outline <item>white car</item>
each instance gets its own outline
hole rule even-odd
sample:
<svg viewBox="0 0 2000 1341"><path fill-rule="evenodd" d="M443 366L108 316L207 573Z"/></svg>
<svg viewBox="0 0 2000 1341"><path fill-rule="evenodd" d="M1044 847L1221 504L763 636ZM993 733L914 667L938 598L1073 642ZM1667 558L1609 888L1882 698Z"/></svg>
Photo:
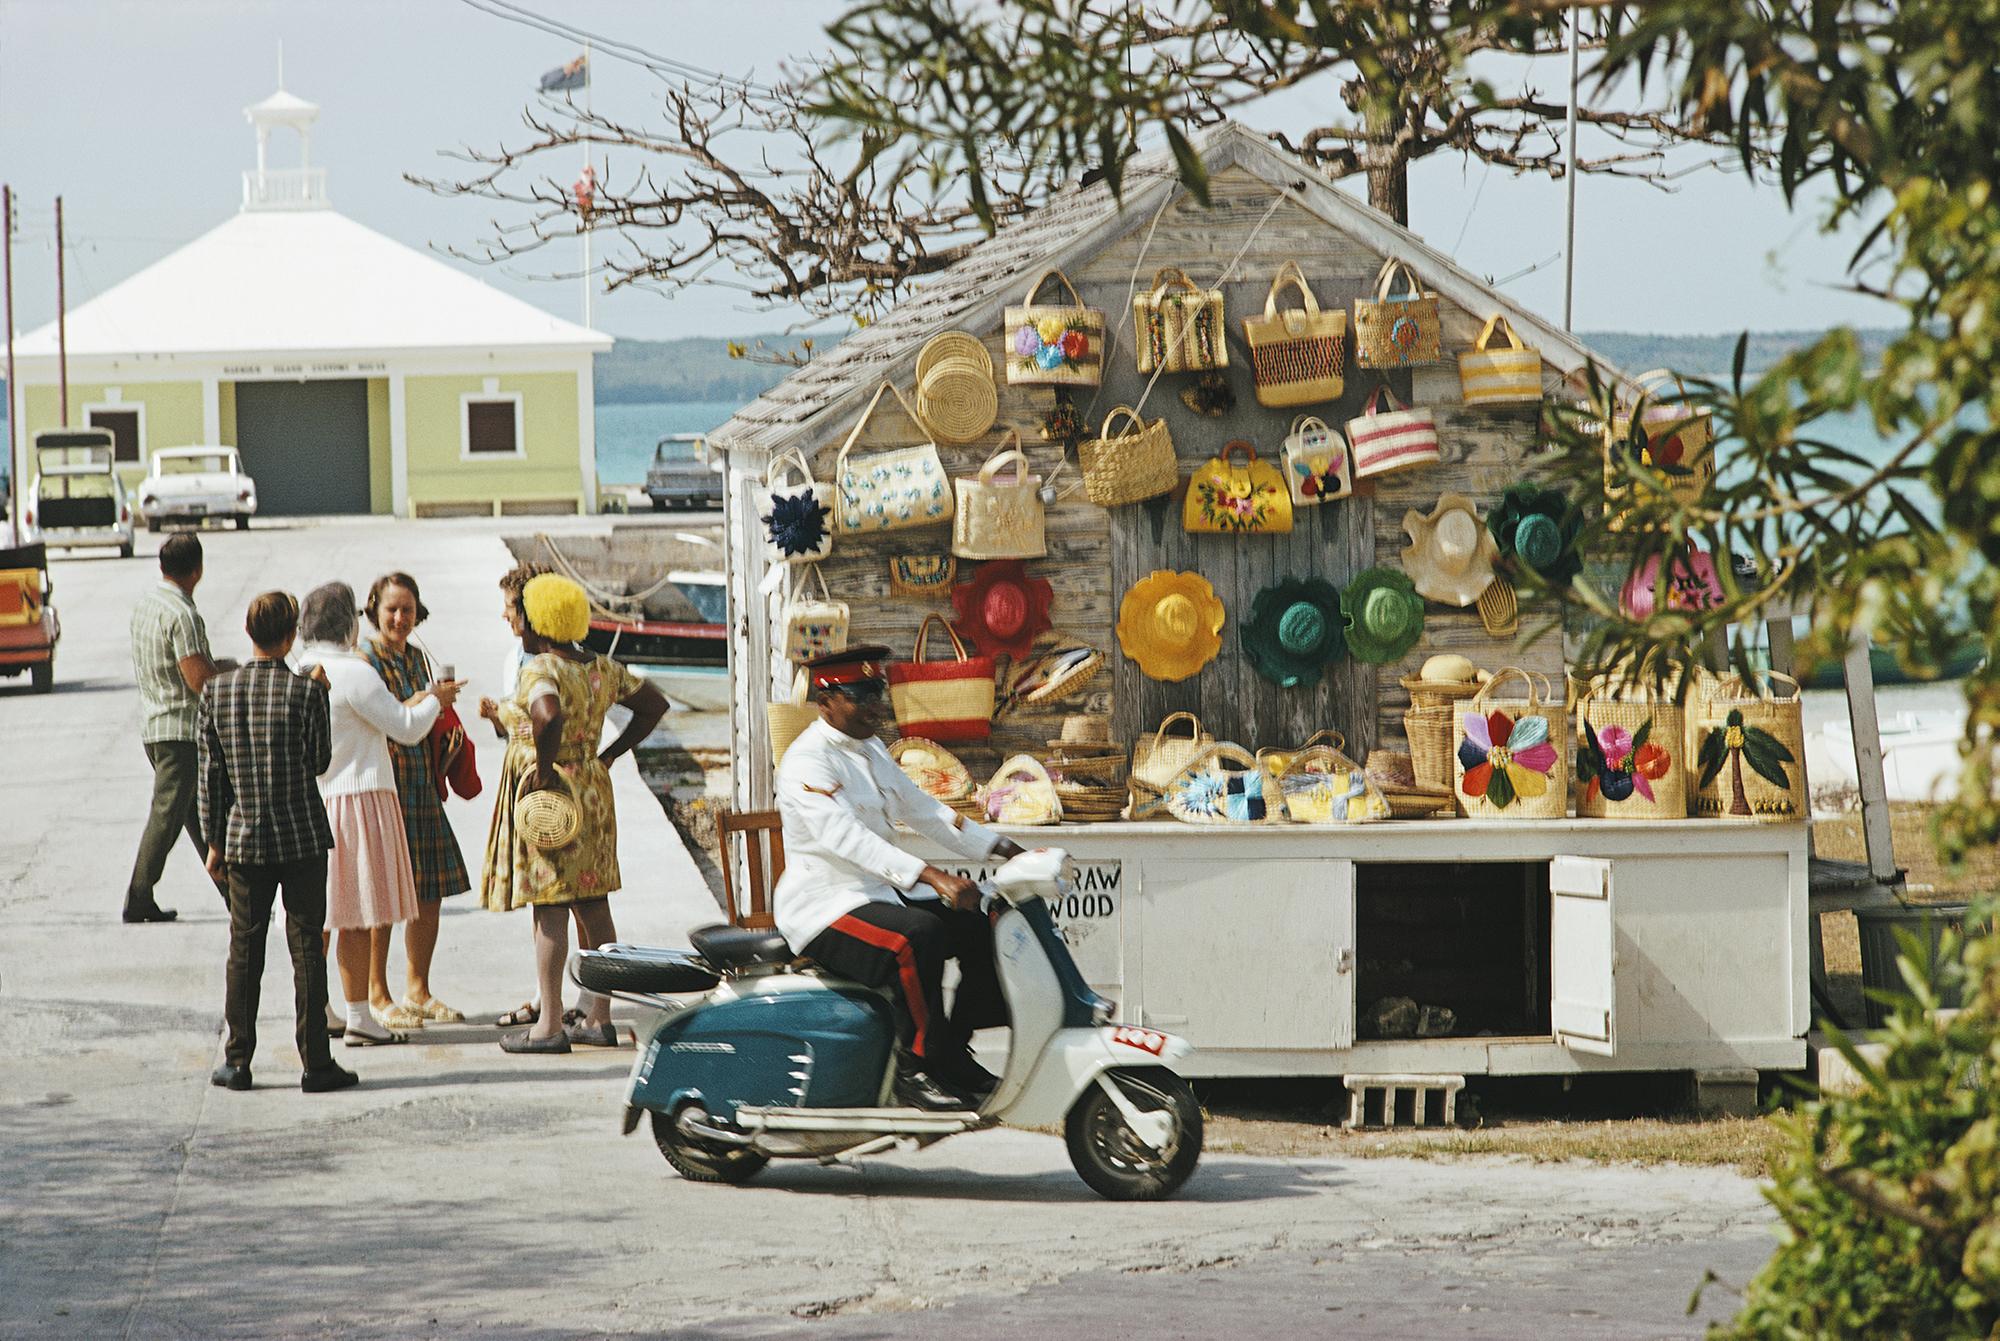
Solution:
<svg viewBox="0 0 2000 1341"><path fill-rule="evenodd" d="M92 431L69 433L53 432L36 435L37 475L22 503L20 544L41 542L52 548L117 547L122 557L133 557L134 533L131 506L116 472L109 433Z"/></svg>
<svg viewBox="0 0 2000 1341"><path fill-rule="evenodd" d="M156 531L165 520L178 519L198 521L211 517L234 518L237 528L246 530L258 507L255 482L243 472L237 449L224 446L185 446L158 450L151 455L150 472L138 489L138 509L148 529Z"/></svg>

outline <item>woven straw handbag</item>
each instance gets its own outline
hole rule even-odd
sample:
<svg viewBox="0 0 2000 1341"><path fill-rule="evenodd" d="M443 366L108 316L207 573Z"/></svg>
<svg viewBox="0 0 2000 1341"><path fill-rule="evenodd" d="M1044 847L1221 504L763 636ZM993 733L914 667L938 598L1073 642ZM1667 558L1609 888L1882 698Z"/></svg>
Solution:
<svg viewBox="0 0 2000 1341"><path fill-rule="evenodd" d="M1041 273L1030 285L1020 306L1008 306L1004 312L1006 378L1010 385L1098 386L1101 381L1106 328L1104 311L1084 305L1073 284L1061 270L1052 268ZM1069 304L1038 304L1036 296L1053 280L1068 293Z"/></svg>
<svg viewBox="0 0 2000 1341"><path fill-rule="evenodd" d="M1375 298L1355 300L1355 361L1358 368L1395 369L1442 361L1440 316L1437 294L1423 290L1415 271L1402 261L1390 257L1380 269ZM1390 296L1399 273L1407 286L1400 297Z"/></svg>
<svg viewBox="0 0 2000 1341"><path fill-rule="evenodd" d="M1615 505L1628 501L1633 487L1624 477L1622 462L1630 461L1651 472L1659 488L1681 503L1698 503L1715 475L1712 414L1708 409L1688 404L1686 388L1670 370L1656 369L1641 374L1632 382L1633 397L1620 402L1607 429L1605 449L1605 488L1607 501Z"/></svg>
<svg viewBox="0 0 2000 1341"><path fill-rule="evenodd" d="M1441 447L1433 413L1428 409L1415 409L1402 402L1385 384L1372 391L1362 415L1348 421L1346 426L1353 459L1353 473L1356 480L1405 469L1439 463L1441 459ZM1385 399L1390 409L1382 409Z"/></svg>
<svg viewBox="0 0 2000 1341"><path fill-rule="evenodd" d="M1163 812L1166 789L1176 776L1214 740L1193 713L1177 712L1166 717L1151 737L1143 737L1134 745L1128 783L1131 800L1131 819L1154 818ZM1190 729L1190 735L1169 734L1170 729L1183 722Z"/></svg>
<svg viewBox="0 0 2000 1341"><path fill-rule="evenodd" d="M1259 749L1256 758L1267 779L1267 795L1280 804L1288 822L1310 824L1348 824L1374 822L1392 818L1392 810L1380 787L1369 778L1364 769L1343 753L1345 741L1337 731L1322 730L1294 749Z"/></svg>
<svg viewBox="0 0 2000 1341"><path fill-rule="evenodd" d="M1767 672L1768 678L1788 685L1790 692L1781 698L1770 685L1754 685L1735 674L1699 684L1689 714L1689 736L1693 752L1691 767L1696 771L1694 809L1695 815L1759 822L1803 821L1809 815L1800 687L1797 681L1779 672Z"/></svg>
<svg viewBox="0 0 2000 1341"><path fill-rule="evenodd" d="M893 554L889 560L891 594L899 598L927 600L947 600L956 576L956 558L949 554Z"/></svg>
<svg viewBox="0 0 2000 1341"><path fill-rule="evenodd" d="M785 753L802 732L819 719L818 707L810 701L805 667L797 667L788 699L774 699L766 705L766 710L773 769L781 762Z"/></svg>
<svg viewBox="0 0 2000 1341"><path fill-rule="evenodd" d="M926 793L947 804L960 801L974 794L975 784L965 765L942 744L924 738L903 738L889 745L889 753L904 773Z"/></svg>
<svg viewBox="0 0 2000 1341"><path fill-rule="evenodd" d="M895 718L902 734L947 742L979 741L990 737L996 698L995 661L991 656L970 656L964 643L939 614L932 613L925 618L916 637L911 661L891 663L888 669L889 691ZM943 629L951 644L954 658L947 661L927 661L927 639L934 625Z"/></svg>
<svg viewBox="0 0 2000 1341"><path fill-rule="evenodd" d="M1462 401L1468 405L1480 405L1540 402L1542 395L1542 360L1539 351L1524 344L1503 315L1497 312L1486 321L1471 350L1458 355ZM1494 348L1491 343L1496 333L1505 333L1506 347Z"/></svg>
<svg viewBox="0 0 2000 1341"><path fill-rule="evenodd" d="M1219 289L1202 290L1179 268L1168 267L1157 270L1151 289L1133 298L1138 373L1148 375L1157 369L1171 373L1225 368L1228 363L1223 292Z"/></svg>
<svg viewBox="0 0 2000 1341"><path fill-rule="evenodd" d="M1178 483L1178 463L1168 427L1163 417L1146 424L1132 407L1119 405L1106 415L1098 438L1083 440L1078 449L1087 498L1103 507L1120 506L1171 493ZM1125 431L1114 432L1114 423Z"/></svg>
<svg viewBox="0 0 2000 1341"><path fill-rule="evenodd" d="M1001 718L1023 705L1037 705L1077 695L1088 686L1105 663L1103 652L1077 639L1051 630L1037 636L1032 655L1011 660L1003 680L995 716Z"/></svg>
<svg viewBox="0 0 2000 1341"><path fill-rule="evenodd" d="M1262 315L1243 318L1245 340L1250 349L1257 401L1266 407L1281 408L1338 400L1343 393L1347 315L1344 310L1321 311L1297 261L1287 261L1272 282ZM1303 308L1280 311L1277 304L1280 291L1287 286L1295 287L1302 299Z"/></svg>
<svg viewBox="0 0 2000 1341"><path fill-rule="evenodd" d="M783 650L786 657L797 663L826 653L844 650L847 645L851 612L847 603L832 599L819 565L815 563L809 568L821 594L816 598L803 591L803 579L798 585L785 606L784 617Z"/></svg>
<svg viewBox="0 0 2000 1341"><path fill-rule="evenodd" d="M1039 557L1046 555L1045 508L1040 496L1042 477L1028 473L1029 462L1016 431L1009 429L975 478L955 480L956 499L952 551L957 557L982 560ZM1013 468L1011 481L1000 479L999 472L1010 464Z"/></svg>
<svg viewBox="0 0 2000 1341"><path fill-rule="evenodd" d="M1531 673L1512 667L1495 674L1472 699L1457 706L1455 788L1462 811L1470 818L1519 819L1561 818L1567 813L1569 766L1566 704L1554 699L1545 679L1538 690ZM1513 678L1527 687L1525 699L1501 699L1494 691Z"/></svg>
<svg viewBox="0 0 2000 1341"><path fill-rule="evenodd" d="M1064 811L1057 787L1040 761L1028 754L1017 754L1006 758L982 792L985 814L992 822L1009 825L1050 825L1062 822Z"/></svg>
<svg viewBox="0 0 2000 1341"><path fill-rule="evenodd" d="M1231 741L1208 744L1167 786L1164 801L1167 813L1183 823L1217 825L1251 825L1283 822L1283 806L1266 788L1266 777L1254 754Z"/></svg>
<svg viewBox="0 0 2000 1341"><path fill-rule="evenodd" d="M1282 447L1284 474L1294 507L1317 506L1329 500L1350 496L1354 484L1346 440L1320 418L1308 415L1296 417Z"/></svg>
<svg viewBox="0 0 2000 1341"><path fill-rule="evenodd" d="M811 562L826 558L832 551L834 531L834 486L813 480L809 463L801 452L793 450L775 456L767 469L759 518L764 527L767 562L776 565ZM800 482L781 483L785 475L796 472Z"/></svg>
<svg viewBox="0 0 2000 1341"><path fill-rule="evenodd" d="M1220 454L1199 467L1191 477L1183 509L1183 528L1190 533L1261 534L1290 532L1294 523L1290 492L1278 468L1258 458L1254 445L1238 438L1225 444Z"/></svg>
<svg viewBox="0 0 2000 1341"><path fill-rule="evenodd" d="M840 532L864 533L942 523L951 520L954 498L934 442L857 456L851 454L885 392L892 392L912 422L922 428L924 422L900 391L886 380L882 382L839 449L834 478L837 506L836 522Z"/></svg>
<svg viewBox="0 0 2000 1341"><path fill-rule="evenodd" d="M1576 812L1579 817L1658 821L1685 819L1689 813L1685 710L1657 687L1626 676L1605 675L1592 678L1577 701L1576 776L1578 787Z"/></svg>
<svg viewBox="0 0 2000 1341"><path fill-rule="evenodd" d="M524 773L517 788L514 806L514 826L521 839L538 850L551 851L569 846L582 830L580 811L566 784L558 780L554 787L532 790L533 772Z"/></svg>

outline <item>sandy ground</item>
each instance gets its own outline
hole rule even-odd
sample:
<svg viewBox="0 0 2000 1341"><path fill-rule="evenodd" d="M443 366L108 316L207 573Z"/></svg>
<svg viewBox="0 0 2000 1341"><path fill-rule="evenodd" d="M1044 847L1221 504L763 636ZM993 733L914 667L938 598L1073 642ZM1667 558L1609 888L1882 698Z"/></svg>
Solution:
<svg viewBox="0 0 2000 1341"><path fill-rule="evenodd" d="M213 1089L227 924L187 849L176 851L159 897L183 913L175 926L123 927L116 918L150 786L126 652L126 616L155 573L147 537L138 560L60 560L54 579L66 631L55 695L0 692L0 1337L771 1335L976 1337L1012 1333L1195 1336L1277 1327L1366 1336L1637 1337L1698 1335L1684 1304L1708 1268L1739 1282L1769 1253L1772 1218L1752 1183L1722 1169L1638 1169L1474 1159L1445 1162L1211 1156L1176 1202L1134 1207L1101 1202L1075 1178L1055 1137L995 1132L853 1167L775 1167L743 1190L695 1186L675 1179L643 1133L621 1140L615 1129L629 1049L541 1060L503 1056L487 1024L427 1028L411 1047L335 1051L364 1078L360 1089L324 1097L297 1091L283 945L274 934L252 1093ZM208 534L209 576L198 595L219 653L242 653L241 612L255 591L408 568L424 582L427 644L490 690L505 641L493 581L505 564L500 522L356 520ZM629 763L618 769L625 890L613 903L624 936L670 943L713 914L712 901ZM526 923L457 900L445 916L435 986L482 1022L521 999L531 976ZM454 803L452 817L476 870L488 803ZM498 758L482 739L482 773L492 778Z"/></svg>

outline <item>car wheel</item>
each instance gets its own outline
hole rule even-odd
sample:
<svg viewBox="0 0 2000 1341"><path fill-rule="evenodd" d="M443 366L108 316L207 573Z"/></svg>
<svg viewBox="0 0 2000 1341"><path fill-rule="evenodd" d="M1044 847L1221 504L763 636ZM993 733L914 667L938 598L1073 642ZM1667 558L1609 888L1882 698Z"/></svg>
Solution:
<svg viewBox="0 0 2000 1341"><path fill-rule="evenodd" d="M48 693L52 691L54 682L53 668L54 664L54 655L52 651L48 660L34 665L30 668L31 686L34 693Z"/></svg>
<svg viewBox="0 0 2000 1341"><path fill-rule="evenodd" d="M668 502L663 498L655 497L651 499L653 511L660 512L667 510Z"/></svg>
<svg viewBox="0 0 2000 1341"><path fill-rule="evenodd" d="M248 530L250 526L250 517L246 514L236 514L235 519L235 526L238 531Z"/></svg>
<svg viewBox="0 0 2000 1341"><path fill-rule="evenodd" d="M133 541L127 541L120 546L119 552L121 558L129 559L134 557L135 549L135 545Z"/></svg>

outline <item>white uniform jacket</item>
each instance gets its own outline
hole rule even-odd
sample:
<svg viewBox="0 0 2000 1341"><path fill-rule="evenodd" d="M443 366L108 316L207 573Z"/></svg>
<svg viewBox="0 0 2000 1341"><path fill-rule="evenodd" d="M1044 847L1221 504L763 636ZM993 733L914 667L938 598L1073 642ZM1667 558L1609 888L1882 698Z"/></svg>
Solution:
<svg viewBox="0 0 2000 1341"><path fill-rule="evenodd" d="M853 739L822 721L810 725L786 751L776 777L777 804L782 820L786 865L771 898L775 922L791 948L799 953L835 920L869 901L899 902L916 884L926 862L903 848L891 823L900 822L925 839L971 860L989 857L1001 836L988 828L962 818L910 781L877 738Z"/></svg>

